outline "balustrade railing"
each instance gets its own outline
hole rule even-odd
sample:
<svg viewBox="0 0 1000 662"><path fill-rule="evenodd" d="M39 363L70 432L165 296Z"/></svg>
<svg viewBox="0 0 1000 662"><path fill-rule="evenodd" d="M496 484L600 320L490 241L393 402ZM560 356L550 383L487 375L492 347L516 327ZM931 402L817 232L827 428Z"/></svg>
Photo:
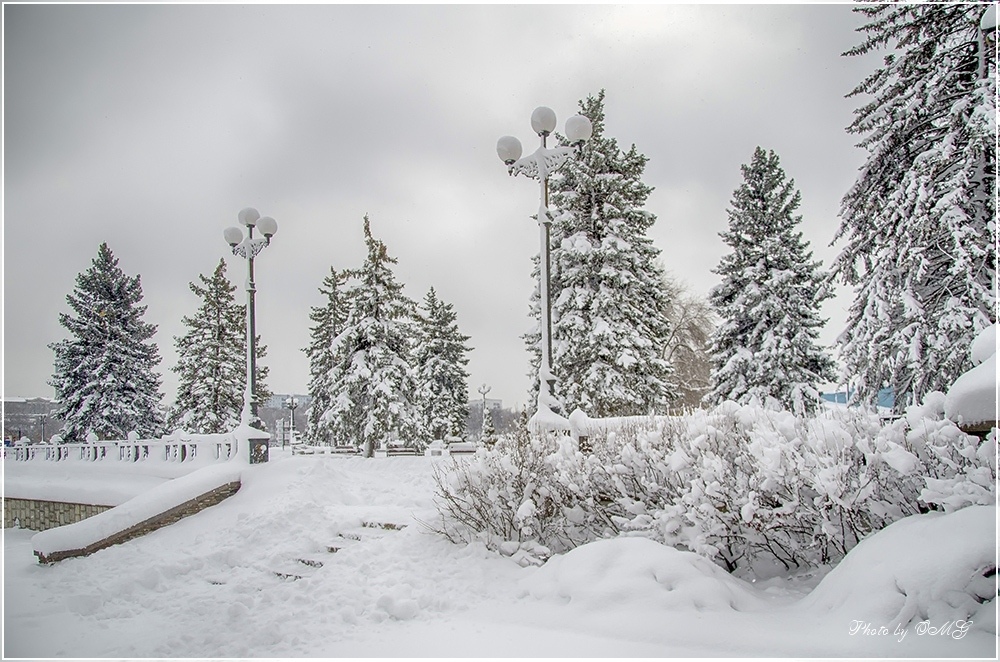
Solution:
<svg viewBox="0 0 1000 662"><path fill-rule="evenodd" d="M109 441L82 443L44 444L29 444L4 447L3 456L5 461L70 461L93 462L190 462L209 463L228 460L236 453L237 441L233 434L213 434L209 435L174 435L160 439Z"/></svg>

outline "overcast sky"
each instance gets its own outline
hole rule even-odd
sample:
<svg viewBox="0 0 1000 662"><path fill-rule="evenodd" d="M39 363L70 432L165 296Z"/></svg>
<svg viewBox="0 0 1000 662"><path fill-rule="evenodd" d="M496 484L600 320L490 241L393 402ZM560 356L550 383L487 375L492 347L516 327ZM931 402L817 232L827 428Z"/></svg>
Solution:
<svg viewBox="0 0 1000 662"><path fill-rule="evenodd" d="M411 299L421 300L431 286L456 309L461 330L471 336L470 395L484 382L509 406L527 402L529 358L519 337L530 328L531 256L537 252L537 185L523 177L510 178L495 152L496 138L510 133L534 150L528 117L539 104L554 108L561 127L585 96L606 89L606 133L626 148L633 143L649 158L643 181L655 188L646 208L659 219L651 233L666 268L702 296L719 280L711 271L728 249L717 234L727 226L726 208L756 145L775 150L802 195L803 232L818 259L829 265L841 198L854 180L865 155L845 131L860 100L844 97L878 62L878 57L849 58L839 55L860 40L850 5L456 6L4 5L4 395L52 397L50 344L67 336L57 320L78 273L88 268L106 240L128 275L141 275L147 321L157 325L165 401L174 400L174 338L185 331L179 319L196 311L198 301L187 285L226 256L231 281L243 288L246 263L230 254L221 233L247 205L278 220L278 234L256 262L258 331L268 347L269 385L275 393L307 393L309 308L323 303L318 288L330 268L354 268L363 261L362 217L369 213L373 232L399 261L396 272ZM842 332L849 291L825 305L825 344Z"/></svg>

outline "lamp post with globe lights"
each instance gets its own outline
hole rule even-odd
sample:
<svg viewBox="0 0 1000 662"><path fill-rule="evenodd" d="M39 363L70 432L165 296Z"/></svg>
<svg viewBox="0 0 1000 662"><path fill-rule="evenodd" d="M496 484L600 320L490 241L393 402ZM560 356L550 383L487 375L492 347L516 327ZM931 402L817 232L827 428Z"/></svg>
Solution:
<svg viewBox="0 0 1000 662"><path fill-rule="evenodd" d="M592 122L580 113L571 117L566 121L566 136L571 145L547 148L547 138L555 129L557 122L554 111L544 106L535 109L531 116L531 127L540 139L540 147L530 155L522 157L522 145L514 136L503 136L497 142L497 154L508 167L508 173L513 176L520 174L539 181L540 199L537 217L540 239L539 285L541 316L539 383L536 412L529 422L529 428L536 432L545 429L569 429L569 421L559 414L559 404L555 397L555 376L552 370L550 271L550 226L552 220L548 210L548 176L560 168L592 134Z"/></svg>
<svg viewBox="0 0 1000 662"><path fill-rule="evenodd" d="M254 259L270 242L271 238L277 231L277 223L273 218L260 216L256 209L247 207L239 212L238 219L248 230L245 239L240 228L233 226L224 229L224 238L231 248L234 255L245 258L247 262L248 275L246 283L247 299L247 371L243 407L241 414L241 426L251 427L257 419L257 403L255 398L256 372L255 284L254 279ZM254 437L250 438L249 460L251 464L266 462L268 459L267 432L264 437ZM262 237L254 237L255 227L261 232Z"/></svg>

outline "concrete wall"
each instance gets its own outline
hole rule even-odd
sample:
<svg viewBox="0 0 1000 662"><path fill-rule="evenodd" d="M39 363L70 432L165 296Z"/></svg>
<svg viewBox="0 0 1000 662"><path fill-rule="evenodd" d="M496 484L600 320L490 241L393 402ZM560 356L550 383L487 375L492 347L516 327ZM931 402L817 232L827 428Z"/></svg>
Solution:
<svg viewBox="0 0 1000 662"><path fill-rule="evenodd" d="M59 502L30 499L21 499L6 497L3 500L3 528L10 528L14 526L16 521L21 528L39 531L75 523L98 514L113 507L108 505L101 505Z"/></svg>

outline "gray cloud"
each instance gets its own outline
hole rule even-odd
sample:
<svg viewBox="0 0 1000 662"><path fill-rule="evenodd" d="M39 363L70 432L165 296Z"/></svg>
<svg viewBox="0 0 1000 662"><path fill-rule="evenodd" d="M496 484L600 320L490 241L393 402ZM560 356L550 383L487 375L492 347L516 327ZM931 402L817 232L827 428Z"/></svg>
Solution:
<svg viewBox="0 0 1000 662"><path fill-rule="evenodd" d="M369 212L374 232L387 243L409 295L419 300L431 285L457 309L461 326L472 338L471 387L487 382L509 404L526 401L528 357L518 336L529 328L530 258L537 250L535 183L507 177L493 150L499 135L516 134L532 150L528 118L536 105L552 105L562 122L587 94L607 89L607 130L624 148L633 143L650 158L645 180L656 188L648 207L659 219L652 235L667 268L703 295L717 281L711 270L726 249L717 235L726 225L725 209L756 144L775 150L803 193L804 233L818 256L829 262L838 206L863 158L844 131L856 102L842 98L873 66L871 60L839 57L856 39L850 6L533 6L5 5L4 389L9 395L48 395L52 356L46 345L64 336L56 320L77 273L88 267L99 243L107 240L128 273L141 274L150 321L158 324L167 399L173 398L173 337L183 332L179 319L198 305L186 285L228 253L220 233L247 204L279 220L279 234L258 261L258 328L268 346L273 390L304 392L307 381L308 308L320 303L317 288L330 267L356 267L364 257L360 219ZM828 343L840 331L846 299L829 303ZM242 285L244 265L228 256L230 279Z"/></svg>

